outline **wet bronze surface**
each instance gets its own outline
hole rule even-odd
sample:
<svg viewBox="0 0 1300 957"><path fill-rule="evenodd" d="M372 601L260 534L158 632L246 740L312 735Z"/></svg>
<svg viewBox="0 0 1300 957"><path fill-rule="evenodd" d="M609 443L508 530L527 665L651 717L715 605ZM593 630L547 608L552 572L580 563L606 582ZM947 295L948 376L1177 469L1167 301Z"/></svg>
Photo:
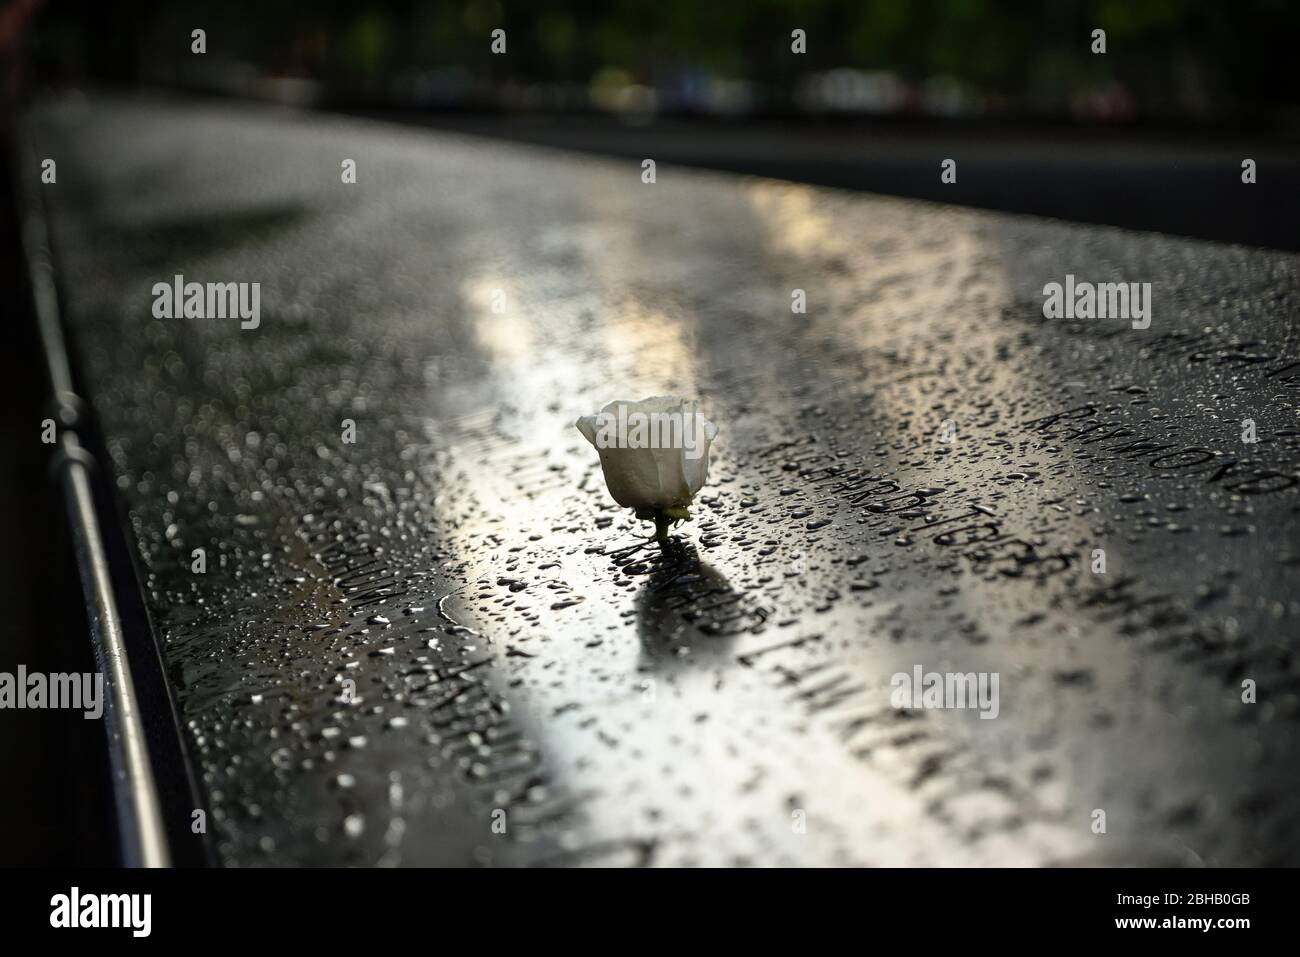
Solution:
<svg viewBox="0 0 1300 957"><path fill-rule="evenodd" d="M64 303L138 551L150 611L183 719L217 858L224 864L373 863L825 864L1295 863L1300 666L1294 656L1300 550L1296 479L1300 285L1295 255L985 213L661 166L654 186L641 183L639 163L255 107L100 99L47 105L29 123L38 153L59 157L59 186L47 192ZM594 453L572 424L609 400L670 393L698 396L719 428L709 485L668 551L608 498ZM1066 276L1153 283L1153 324L1043 319L1042 286ZM1001 674L1001 713L894 710L889 679L915 668ZM261 282L261 327L228 319L153 319L150 287L181 272L188 280ZM791 314L792 289L807 290L808 314ZM340 183L342 159L357 160L358 183ZM1241 703L1242 680L1258 682L1258 703ZM1255 420L1260 442L1242 443L1242 419ZM207 549L207 573L190 572L196 547ZM1106 810L1107 833L1092 833L1093 810ZM356 444L341 442L343 419L356 422Z"/></svg>

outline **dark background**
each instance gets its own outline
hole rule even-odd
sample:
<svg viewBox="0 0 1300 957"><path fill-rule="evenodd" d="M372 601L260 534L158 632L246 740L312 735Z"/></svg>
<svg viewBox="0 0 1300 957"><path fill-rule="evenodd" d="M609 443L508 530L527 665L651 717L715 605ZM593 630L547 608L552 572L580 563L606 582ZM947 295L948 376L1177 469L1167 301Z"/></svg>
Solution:
<svg viewBox="0 0 1300 957"><path fill-rule="evenodd" d="M1300 92L1292 48L1300 30L1300 6L1281 0L1065 0L1049 3L965 0L818 0L543 2L389 0L385 2L105 2L50 0L33 20L24 47L32 86L144 86L372 114L479 134L982 207L1291 249L1300 248L1300 197L1287 185L1300 170ZM1243 190L1240 161L1248 157L1259 163L1258 184ZM941 184L938 164L947 157L958 160L957 183ZM206 30L207 54L190 52L193 29ZM491 32L506 30L506 55L491 53ZM806 30L807 53L792 54L790 33ZM1106 31L1106 53L1091 53L1093 29ZM1194 207L1174 198L1198 195Z"/></svg>
<svg viewBox="0 0 1300 957"><path fill-rule="evenodd" d="M66 82L158 83L246 94L292 80L309 82L322 103L534 112L637 111L649 91L661 113L738 117L791 113L1071 119L1096 122L1172 122L1297 130L1297 106L1293 51L1300 11L1285 0L1143 0L1066 0L1054 3L964 0L756 0L702 4L691 0L606 0L602 2L426 2L422 0L209 2L50 0L32 29L31 61L41 78ZM207 59L192 57L187 36L197 26L208 31ZM487 37L495 27L508 30L508 55L492 55ZM789 36L794 27L807 31L807 54L792 56ZM1106 55L1089 52L1093 28L1107 30Z"/></svg>

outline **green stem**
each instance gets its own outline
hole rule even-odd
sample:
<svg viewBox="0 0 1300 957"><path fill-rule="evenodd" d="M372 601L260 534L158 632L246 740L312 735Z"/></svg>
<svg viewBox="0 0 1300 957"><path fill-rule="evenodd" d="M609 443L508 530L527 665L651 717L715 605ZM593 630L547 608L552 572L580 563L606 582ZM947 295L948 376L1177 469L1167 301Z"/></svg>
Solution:
<svg viewBox="0 0 1300 957"><path fill-rule="evenodd" d="M662 544L669 541L669 530L675 522L689 520L690 516L688 508L684 506L674 506L662 509L643 506L636 508L635 514L638 519L645 521L654 521L656 530L653 540Z"/></svg>

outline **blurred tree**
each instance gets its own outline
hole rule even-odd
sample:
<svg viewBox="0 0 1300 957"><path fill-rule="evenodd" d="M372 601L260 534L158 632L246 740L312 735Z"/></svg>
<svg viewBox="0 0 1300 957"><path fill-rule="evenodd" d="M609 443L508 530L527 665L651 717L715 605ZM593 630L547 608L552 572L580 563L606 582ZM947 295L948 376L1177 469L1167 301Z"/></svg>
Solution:
<svg viewBox="0 0 1300 957"><path fill-rule="evenodd" d="M1143 116L1222 119L1295 117L1300 95L1290 64L1289 42L1300 32L1300 5L1286 0L1238 0L1228 5L1189 0L1072 0L1034 5L1014 0L585 0L317 0L308 6L291 0L194 0L140 0L120 10L98 0L65 0L50 4L37 21L34 53L44 76L124 82L171 77L178 82L196 82L187 45L176 40L198 24L209 30L210 68L241 62L269 74L304 74L321 82L324 94L335 101L400 99L406 90L435 88L465 106L502 106L501 89L562 84L585 88L596 77L618 77L662 90L709 80L745 82L759 109L788 109L802 77L835 69L888 73L912 89L935 87L1001 104L1016 114L1066 114L1082 97L1119 90ZM488 34L498 26L508 31L509 55L492 56ZM1089 52L1090 31L1105 28L1109 48L1102 57ZM790 54L790 30L807 30L807 54Z"/></svg>

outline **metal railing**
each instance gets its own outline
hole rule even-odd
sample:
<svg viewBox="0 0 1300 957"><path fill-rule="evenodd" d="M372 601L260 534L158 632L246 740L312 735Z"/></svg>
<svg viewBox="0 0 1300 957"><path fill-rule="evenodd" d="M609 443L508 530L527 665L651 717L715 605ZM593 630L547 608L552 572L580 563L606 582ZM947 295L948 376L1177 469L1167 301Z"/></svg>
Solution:
<svg viewBox="0 0 1300 957"><path fill-rule="evenodd" d="M108 560L95 507L91 480L94 458L82 445L77 434L83 404L76 393L64 339L43 202L31 182L20 174L17 185L23 230L23 241L42 349L53 390L50 415L55 421L59 442L50 468L64 496L97 666L104 676L106 691L103 717L108 743L108 753L122 862L127 867L168 867L170 858L159 798L147 746L139 701L133 681L121 617L115 602ZM39 168L35 162L25 165L30 171Z"/></svg>

